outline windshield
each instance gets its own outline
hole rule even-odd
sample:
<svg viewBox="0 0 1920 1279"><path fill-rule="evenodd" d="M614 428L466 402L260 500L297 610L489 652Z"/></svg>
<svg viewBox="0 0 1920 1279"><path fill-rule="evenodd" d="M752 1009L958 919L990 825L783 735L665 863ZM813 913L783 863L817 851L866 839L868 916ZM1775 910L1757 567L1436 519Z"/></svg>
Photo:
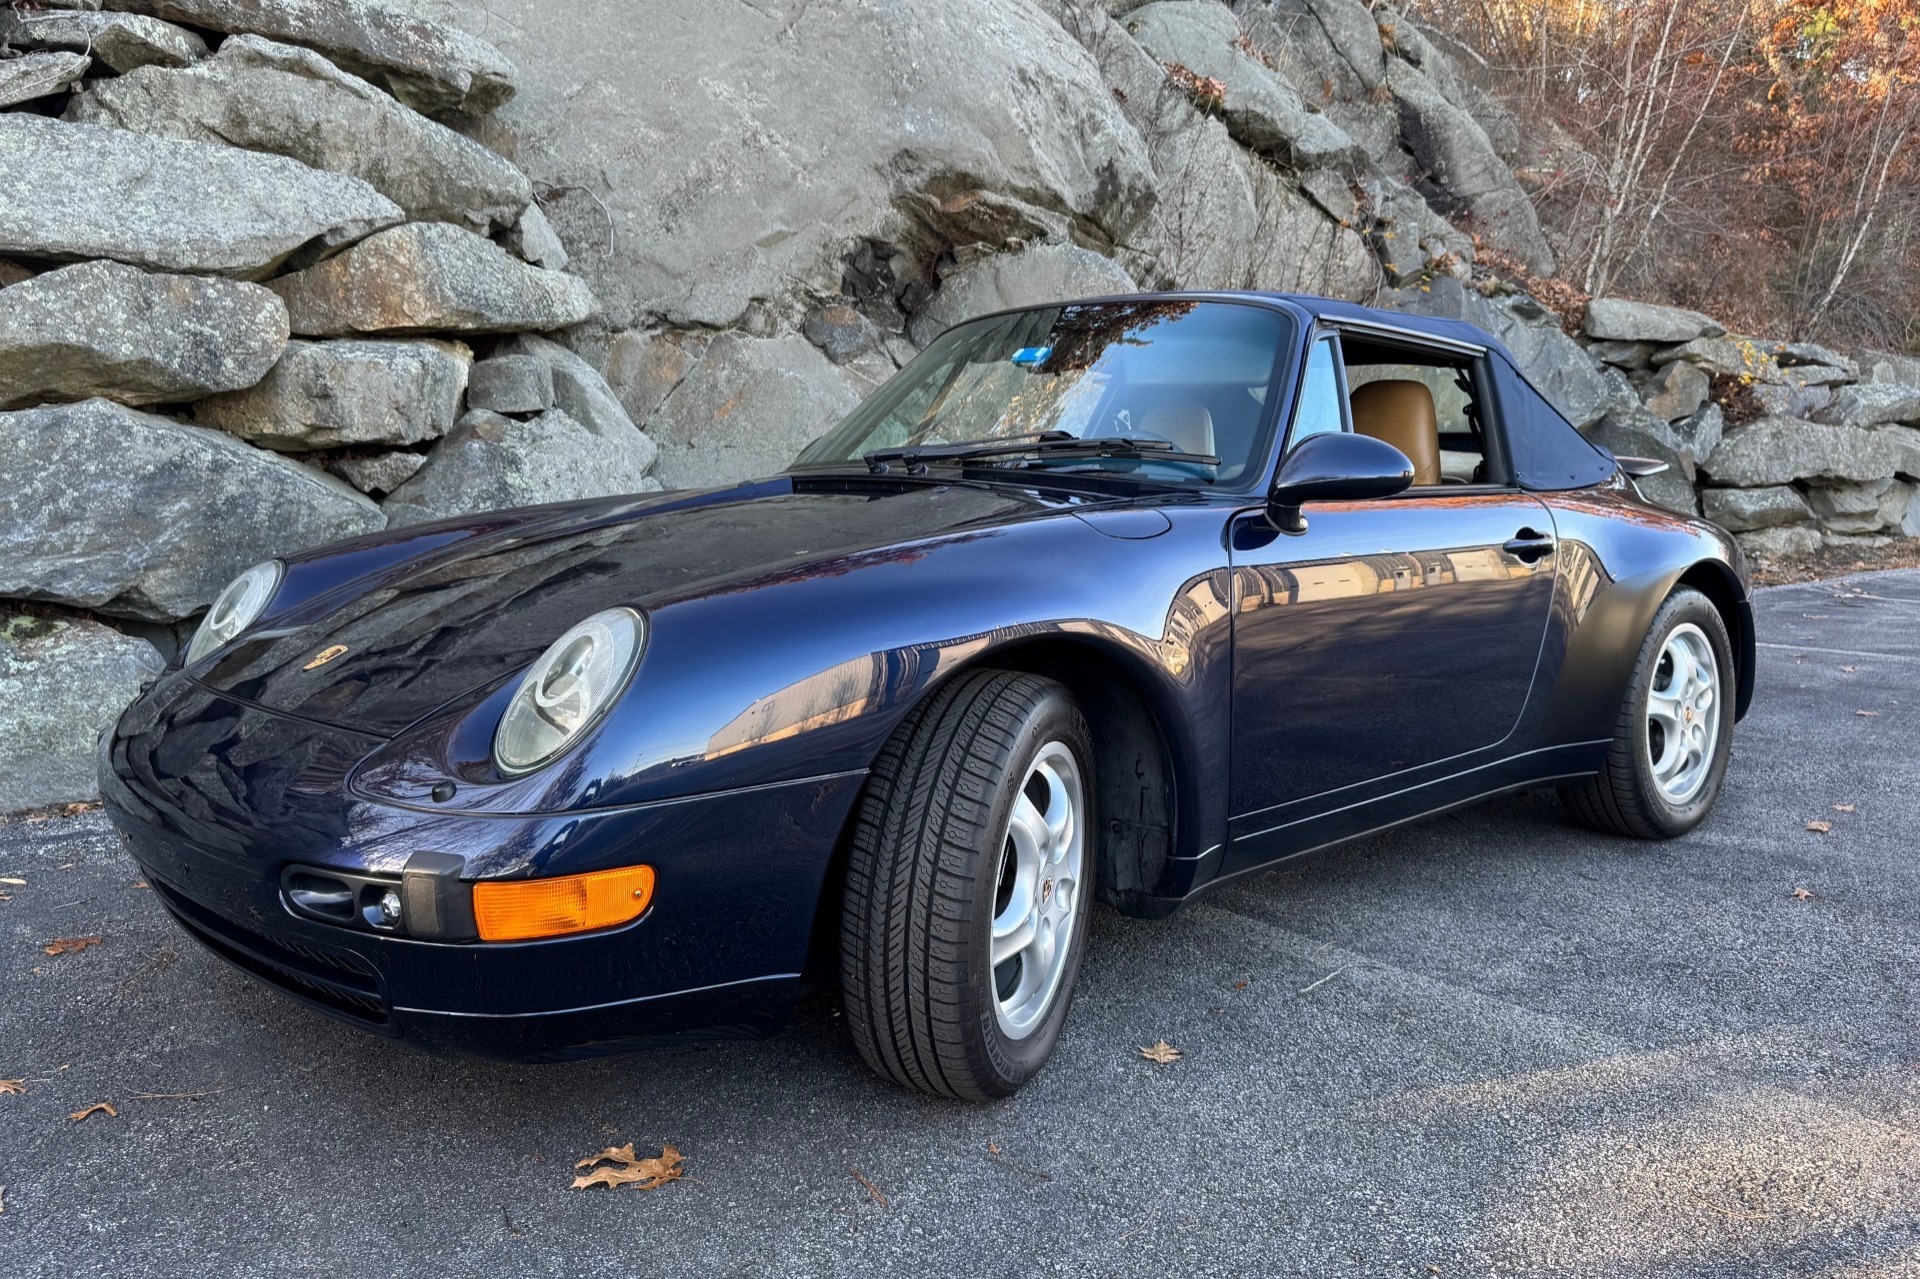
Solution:
<svg viewBox="0 0 1920 1279"><path fill-rule="evenodd" d="M1290 319L1281 312L1246 304L1160 299L1051 307L971 321L948 331L800 456L795 467L845 465L885 450L1036 438L1165 441L1160 451L1187 456L1153 457L1148 449L1105 457L1070 449L1029 454L1005 450L964 464L1128 472L1195 486L1232 485L1262 465L1270 432L1269 393L1282 370L1291 335Z"/></svg>

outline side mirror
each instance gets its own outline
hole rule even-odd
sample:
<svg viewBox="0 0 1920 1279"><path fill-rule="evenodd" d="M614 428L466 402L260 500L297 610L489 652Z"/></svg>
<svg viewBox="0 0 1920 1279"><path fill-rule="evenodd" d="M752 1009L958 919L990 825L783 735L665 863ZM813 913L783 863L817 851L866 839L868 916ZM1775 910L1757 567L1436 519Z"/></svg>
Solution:
<svg viewBox="0 0 1920 1279"><path fill-rule="evenodd" d="M1413 482L1413 463L1398 449L1374 437L1347 433L1321 433L1303 440L1286 453L1268 497L1268 518L1279 531L1296 535L1307 528L1300 507L1311 501L1351 501L1390 496L1405 490Z"/></svg>

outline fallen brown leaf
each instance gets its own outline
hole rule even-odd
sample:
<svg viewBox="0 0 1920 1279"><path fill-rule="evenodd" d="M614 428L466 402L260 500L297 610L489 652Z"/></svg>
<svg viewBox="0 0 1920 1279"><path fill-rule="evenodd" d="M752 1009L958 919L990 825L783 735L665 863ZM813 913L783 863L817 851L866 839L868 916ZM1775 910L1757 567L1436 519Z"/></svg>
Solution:
<svg viewBox="0 0 1920 1279"><path fill-rule="evenodd" d="M95 936L62 938L55 939L43 946L43 953L50 956L56 956L72 953L77 953L90 947L100 945L103 941L103 936Z"/></svg>
<svg viewBox="0 0 1920 1279"><path fill-rule="evenodd" d="M1856 673L1858 667L1852 666L1843 666L1839 668L1844 673L1851 674Z"/></svg>
<svg viewBox="0 0 1920 1279"><path fill-rule="evenodd" d="M1859 709L1854 712L1856 716L1863 717L1878 717L1881 712L1863 709Z"/></svg>
<svg viewBox="0 0 1920 1279"><path fill-rule="evenodd" d="M79 1122L84 1121L96 1113L104 1113L110 1117L118 1117L119 1111L110 1101L90 1105L69 1115L70 1121Z"/></svg>
<svg viewBox="0 0 1920 1279"><path fill-rule="evenodd" d="M1856 806L1852 804L1834 804L1832 807L1834 811L1844 813L1851 813L1855 811Z"/></svg>
<svg viewBox="0 0 1920 1279"><path fill-rule="evenodd" d="M1806 900L1814 898L1815 894L1810 890L1803 887L1798 887L1793 891L1792 896L1798 900Z"/></svg>
<svg viewBox="0 0 1920 1279"><path fill-rule="evenodd" d="M659 1158L636 1158L632 1142L620 1147L610 1147L575 1164L576 1169L591 1168L590 1172L573 1178L571 1188L577 1190L599 1185L612 1188L631 1183L647 1191L683 1176L683 1157L674 1145L665 1144Z"/></svg>
<svg viewBox="0 0 1920 1279"><path fill-rule="evenodd" d="M1806 830L1816 833L1826 834L1832 831L1832 823L1824 820L1808 820L1805 825Z"/></svg>
<svg viewBox="0 0 1920 1279"><path fill-rule="evenodd" d="M849 1173L866 1189L873 1201L885 1210L890 1210L890 1202L874 1183L865 1176L856 1168L848 1168Z"/></svg>
<svg viewBox="0 0 1920 1279"><path fill-rule="evenodd" d="M141 890L150 889L151 885L146 880L139 880L130 885L131 889Z"/></svg>
<svg viewBox="0 0 1920 1279"><path fill-rule="evenodd" d="M995 1140L989 1139L987 1146L987 1152L993 1156L997 1156L1001 1153L1001 1149Z"/></svg>
<svg viewBox="0 0 1920 1279"><path fill-rule="evenodd" d="M27 879L16 877L0 877L0 884L15 886L25 886L27 883Z"/></svg>
<svg viewBox="0 0 1920 1279"><path fill-rule="evenodd" d="M1245 989L1249 984L1249 979L1242 979L1234 983L1234 989L1238 990Z"/></svg>
<svg viewBox="0 0 1920 1279"><path fill-rule="evenodd" d="M1177 1060L1184 1054L1165 1040L1160 1040L1150 1047L1139 1047L1138 1051L1141 1057L1157 1064L1169 1064Z"/></svg>
<svg viewBox="0 0 1920 1279"><path fill-rule="evenodd" d="M0 1095L17 1095L26 1093L25 1080L0 1079Z"/></svg>

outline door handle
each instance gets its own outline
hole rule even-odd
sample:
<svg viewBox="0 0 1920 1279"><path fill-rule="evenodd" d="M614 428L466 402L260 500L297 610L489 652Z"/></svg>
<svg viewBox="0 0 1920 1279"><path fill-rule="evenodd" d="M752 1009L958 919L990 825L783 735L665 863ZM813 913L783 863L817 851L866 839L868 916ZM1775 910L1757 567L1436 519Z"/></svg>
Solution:
<svg viewBox="0 0 1920 1279"><path fill-rule="evenodd" d="M1555 549L1556 541L1552 534L1540 532L1529 527L1523 527L1512 539L1504 543L1503 551L1525 562L1533 562L1546 556Z"/></svg>

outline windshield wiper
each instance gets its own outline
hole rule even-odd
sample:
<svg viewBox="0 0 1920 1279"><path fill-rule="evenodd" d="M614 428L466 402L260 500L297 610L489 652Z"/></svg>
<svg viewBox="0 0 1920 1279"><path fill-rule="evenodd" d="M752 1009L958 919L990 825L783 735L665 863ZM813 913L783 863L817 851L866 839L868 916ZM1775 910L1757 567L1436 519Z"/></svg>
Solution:
<svg viewBox="0 0 1920 1279"><path fill-rule="evenodd" d="M1013 439L985 440L943 445L907 446L865 452L863 459L876 473L896 461L912 466L944 462L962 462L999 456L1032 455L1039 460L1055 457L1125 457L1218 466L1221 459L1214 455L1181 452L1169 441L1145 437L1076 437L1064 431L1050 431L1038 435Z"/></svg>

